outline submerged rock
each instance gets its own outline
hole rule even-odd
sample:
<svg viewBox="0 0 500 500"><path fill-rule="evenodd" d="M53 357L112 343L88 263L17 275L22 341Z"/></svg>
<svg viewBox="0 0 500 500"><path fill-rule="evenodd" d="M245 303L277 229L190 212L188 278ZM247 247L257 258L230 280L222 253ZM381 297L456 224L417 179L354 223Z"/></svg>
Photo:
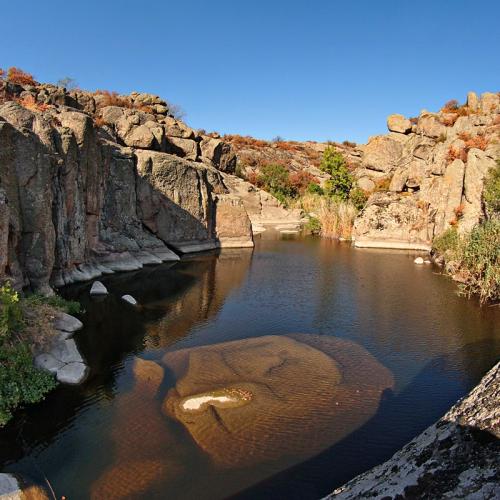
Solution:
<svg viewBox="0 0 500 500"><path fill-rule="evenodd" d="M292 455L303 457L311 456L341 439L362 424L376 412L383 390L393 387L391 374L360 346L340 339L299 334L288 336L266 336L170 352L164 356L163 363L177 378L176 387L170 390L163 404L163 411L183 424L196 442L219 466L228 467L249 466L263 461L274 460Z"/></svg>
<svg viewBox="0 0 500 500"><path fill-rule="evenodd" d="M424 264L424 259L422 257L418 257L414 259L414 263L418 265L420 265Z"/></svg>
<svg viewBox="0 0 500 500"><path fill-rule="evenodd" d="M90 291L90 295L107 295L108 293L107 289L106 288L101 281L94 281L91 287Z"/></svg>

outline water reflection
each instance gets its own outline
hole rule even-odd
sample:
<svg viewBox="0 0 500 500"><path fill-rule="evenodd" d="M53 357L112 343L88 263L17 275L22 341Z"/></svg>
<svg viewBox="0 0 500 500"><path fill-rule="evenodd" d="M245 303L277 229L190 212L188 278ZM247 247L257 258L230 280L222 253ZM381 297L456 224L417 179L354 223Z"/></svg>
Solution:
<svg viewBox="0 0 500 500"><path fill-rule="evenodd" d="M426 266L414 266L411 253L352 249L347 245L312 238L280 237L265 234L254 249L200 255L172 265L155 266L102 279L112 294L99 302L88 297L89 284L70 287L63 293L81 300L86 311L77 341L92 370L83 387L57 389L44 402L18 414L16 421L0 433L0 468L23 472L37 479L42 469L59 494L72 498L109 497L112 492L147 498L222 498L238 494L243 498L284 497L317 498L363 469L390 456L402 444L443 413L452 402L469 390L500 355L499 308L480 308L476 302L455 296L455 285ZM278 450L283 442L290 447L283 456L267 457L250 428L238 451L220 434L200 432L204 425L190 423L175 410L176 398L204 394L208 388L194 381L196 372L224 387L222 361L206 363L206 373L188 364L176 371L172 359L179 355L185 359L200 357L204 349L264 336L294 338L294 332L307 332L308 343L315 339L322 345L310 346L336 360L342 350L338 346L331 355L325 345L344 341L361 346L367 357L394 374L395 391L380 392L391 384L377 386L376 396L360 420L344 418L344 431L329 422L336 410L326 397L315 413L306 413L311 403L303 397L305 421L319 424L316 436L305 423L287 438L272 445ZM285 376L290 390L327 371L321 370L302 377L293 369ZM275 402L284 418L273 423L285 436L288 423L297 416ZM317 359L300 355L296 370L303 374ZM127 292L137 298L142 307L133 309L118 298ZM154 370L138 370L138 364L151 362L163 370L160 384ZM259 373L259 356L244 356L252 373ZM283 469L316 453L325 450L285 473ZM251 454L247 446L254 443L252 464L239 458ZM248 406L221 409L219 414L252 408ZM223 449L228 449L232 467L224 463ZM322 394L330 394L319 382ZM326 415L324 428L319 415ZM166 399L167 414L161 412ZM191 394L182 391L186 383Z"/></svg>

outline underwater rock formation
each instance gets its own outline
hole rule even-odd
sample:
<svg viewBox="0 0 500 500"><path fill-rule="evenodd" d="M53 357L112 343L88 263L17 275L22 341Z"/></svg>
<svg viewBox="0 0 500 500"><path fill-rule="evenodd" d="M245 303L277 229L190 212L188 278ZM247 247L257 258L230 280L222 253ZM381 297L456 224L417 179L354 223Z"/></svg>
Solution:
<svg viewBox="0 0 500 500"><path fill-rule="evenodd" d="M383 391L392 387L393 381L390 372L361 347L351 342L335 338L301 334L286 336L266 336L168 352L163 359L164 366L175 374L178 383L169 392L163 403L163 411L183 424L199 447L205 451L217 465L224 467L248 466L264 461L276 460L289 455L300 457L311 456L341 439L367 421L376 411Z"/></svg>

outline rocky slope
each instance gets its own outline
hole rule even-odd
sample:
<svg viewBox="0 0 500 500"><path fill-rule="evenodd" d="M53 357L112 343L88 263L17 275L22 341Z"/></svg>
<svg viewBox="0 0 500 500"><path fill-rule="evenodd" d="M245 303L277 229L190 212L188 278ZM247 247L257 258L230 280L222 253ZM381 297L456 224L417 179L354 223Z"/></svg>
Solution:
<svg viewBox="0 0 500 500"><path fill-rule="evenodd" d="M170 115L166 103L156 96L134 93L125 97L107 93L67 92L64 88L48 85L22 85L0 82L0 191L0 278L11 278L17 286L28 286L35 290L50 294L50 287L92 278L101 274L140 268L144 264L179 258L173 251L188 252L221 247L253 246L250 222L241 200L229 192L222 175L233 171L237 160L230 146L217 139L200 135Z"/></svg>
<svg viewBox="0 0 500 500"><path fill-rule="evenodd" d="M364 247L412 248L429 249L433 238L454 225L462 232L467 232L483 218L482 194L484 177L500 156L500 94L486 93L479 97L471 91L468 95L466 106L459 106L453 102L436 114L423 110L419 117L411 121L400 115L391 115L388 119L389 135L372 137L364 148L361 165L355 172L360 187L370 192L379 184L386 183L387 189L373 191L364 210L355 222L354 231L355 246Z"/></svg>
<svg viewBox="0 0 500 500"><path fill-rule="evenodd" d="M385 463L352 480L336 490L326 498L342 500L364 498L377 499L415 498L424 499L447 498L464 498L491 499L500 497L500 477L498 468L500 429L500 363L497 363L474 389L435 424L428 428Z"/></svg>

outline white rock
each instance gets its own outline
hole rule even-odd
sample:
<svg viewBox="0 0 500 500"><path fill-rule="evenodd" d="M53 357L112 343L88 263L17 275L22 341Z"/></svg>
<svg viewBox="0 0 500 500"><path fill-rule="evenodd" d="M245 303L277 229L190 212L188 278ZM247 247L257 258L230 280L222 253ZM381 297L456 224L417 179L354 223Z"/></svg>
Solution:
<svg viewBox="0 0 500 500"><path fill-rule="evenodd" d="M72 362L65 365L57 371L57 380L62 383L69 384L78 384L82 382L85 378L87 374L87 367L84 363L78 362Z"/></svg>
<svg viewBox="0 0 500 500"><path fill-rule="evenodd" d="M65 313L60 313L54 322L54 327L59 330L67 332L73 333L79 330L83 327L83 323L75 317Z"/></svg>
<svg viewBox="0 0 500 500"><path fill-rule="evenodd" d="M90 295L104 295L108 294L108 292L105 286L99 281L95 281L92 285L90 292Z"/></svg>
<svg viewBox="0 0 500 500"><path fill-rule="evenodd" d="M431 264L431 261L427 259L423 262L426 264Z"/></svg>
<svg viewBox="0 0 500 500"><path fill-rule="evenodd" d="M10 500L19 499L23 498L23 494L20 486L17 480L13 475L4 473L0 473L0 498L3 499Z"/></svg>
<svg viewBox="0 0 500 500"><path fill-rule="evenodd" d="M414 263L419 265L424 264L424 259L421 257L417 257L416 259L415 257Z"/></svg>
<svg viewBox="0 0 500 500"><path fill-rule="evenodd" d="M138 305L136 300L133 296L126 294L128 295L124 295L120 298L124 301L134 306Z"/></svg>

